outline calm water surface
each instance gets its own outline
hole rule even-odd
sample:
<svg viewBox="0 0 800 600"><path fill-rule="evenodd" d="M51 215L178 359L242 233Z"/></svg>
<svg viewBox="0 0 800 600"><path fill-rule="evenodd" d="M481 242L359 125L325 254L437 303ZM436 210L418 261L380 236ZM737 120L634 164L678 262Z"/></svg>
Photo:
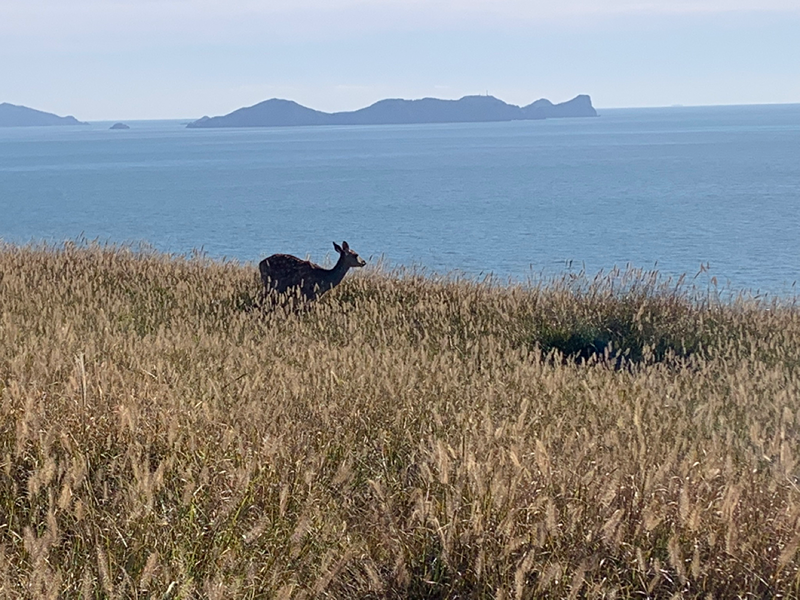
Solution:
<svg viewBox="0 0 800 600"><path fill-rule="evenodd" d="M287 252L321 261L333 251L330 241L346 239L364 258L384 256L390 263L422 266L436 272L459 271L520 279L584 268L590 272L631 264L672 275L695 274L705 262L721 285L785 294L800 277L800 105L606 110L598 118L506 123L399 126L187 130L178 121L130 122L131 130L110 132L108 122L82 127L0 128L0 238L8 242L94 238L116 242L145 241L159 249L181 254L200 247L212 256L254 261L274 252Z"/></svg>

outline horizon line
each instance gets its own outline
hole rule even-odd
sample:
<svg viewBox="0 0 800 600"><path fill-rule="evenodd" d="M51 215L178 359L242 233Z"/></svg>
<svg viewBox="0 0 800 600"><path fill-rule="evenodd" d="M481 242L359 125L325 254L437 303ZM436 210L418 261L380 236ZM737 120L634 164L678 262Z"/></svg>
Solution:
<svg viewBox="0 0 800 600"><path fill-rule="evenodd" d="M715 104L679 104L644 106L607 106L601 107L593 105L596 111L607 110L653 110L676 109L711 108L755 107L762 106L795 106L800 105L800 100L796 102L769 102L747 103ZM192 117L188 116L176 117L166 117L144 118L137 117L125 118L116 117L114 118L84 118L79 120L89 123L98 123L128 121L193 121L208 115L203 115L200 117ZM286 100L282 98L270 98L266 100L276 99ZM339 112L352 112L350 111L336 111Z"/></svg>

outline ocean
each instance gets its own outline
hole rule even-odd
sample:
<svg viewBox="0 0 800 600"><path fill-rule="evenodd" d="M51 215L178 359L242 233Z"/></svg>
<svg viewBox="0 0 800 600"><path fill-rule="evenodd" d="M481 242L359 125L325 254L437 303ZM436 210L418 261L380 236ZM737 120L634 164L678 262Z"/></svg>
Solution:
<svg viewBox="0 0 800 600"><path fill-rule="evenodd" d="M800 105L598 110L600 117L499 123L239 129L185 129L185 121L128 121L131 130L108 130L112 122L70 127L0 128L0 240L11 243L85 239L146 245L179 255L200 249L211 257L253 262L278 251L324 262L335 258L331 242L345 240L368 261L410 266L429 272L522 281L584 270L590 274L630 265L675 277L685 274L702 285L780 295L794 295L800 274Z"/></svg>

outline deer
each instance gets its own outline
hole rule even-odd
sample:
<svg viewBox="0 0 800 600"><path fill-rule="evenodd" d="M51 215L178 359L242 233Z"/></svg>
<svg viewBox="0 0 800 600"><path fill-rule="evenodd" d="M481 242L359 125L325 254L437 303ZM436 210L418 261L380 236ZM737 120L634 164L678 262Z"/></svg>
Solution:
<svg viewBox="0 0 800 600"><path fill-rule="evenodd" d="M312 301L340 283L350 268L359 268L365 266L366 262L343 241L341 247L334 241L333 246L339 254L339 258L335 266L331 269L324 268L307 260L303 260L289 254L274 254L262 260L259 264L260 275L267 294L274 292L281 295L294 292L299 294L307 301Z"/></svg>

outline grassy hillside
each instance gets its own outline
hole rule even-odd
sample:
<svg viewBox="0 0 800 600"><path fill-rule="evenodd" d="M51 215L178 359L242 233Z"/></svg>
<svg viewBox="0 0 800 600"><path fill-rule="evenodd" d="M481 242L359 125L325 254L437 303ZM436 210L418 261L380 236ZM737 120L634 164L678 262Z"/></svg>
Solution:
<svg viewBox="0 0 800 600"><path fill-rule="evenodd" d="M798 596L800 533L800 311L792 305L750 300L721 303L644 272L613 273L597 280L570 278L537 287L513 287L374 271L349 275L343 284L306 311L258 309L259 284L254 267L97 247L33 248L4 247L0 251L0 589L2 597L347 598L590 598Z"/></svg>

